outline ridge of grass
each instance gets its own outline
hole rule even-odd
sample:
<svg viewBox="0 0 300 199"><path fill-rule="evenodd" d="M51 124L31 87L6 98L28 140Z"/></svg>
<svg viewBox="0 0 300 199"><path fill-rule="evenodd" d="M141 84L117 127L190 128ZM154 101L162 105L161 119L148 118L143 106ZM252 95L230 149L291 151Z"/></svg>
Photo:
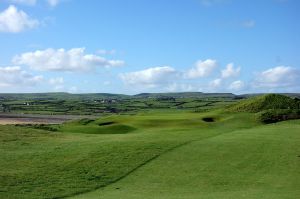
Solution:
<svg viewBox="0 0 300 199"><path fill-rule="evenodd" d="M274 94L266 94L268 95L259 96L243 100L227 108L228 111L237 112L251 112L256 113L264 110L273 109L300 109L300 100L298 99L294 99L284 95Z"/></svg>

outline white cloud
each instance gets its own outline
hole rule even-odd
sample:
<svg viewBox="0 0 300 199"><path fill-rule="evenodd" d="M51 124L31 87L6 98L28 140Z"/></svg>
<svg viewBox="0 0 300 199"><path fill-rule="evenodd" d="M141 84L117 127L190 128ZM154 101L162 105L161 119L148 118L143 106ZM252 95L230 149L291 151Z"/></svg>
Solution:
<svg viewBox="0 0 300 199"><path fill-rule="evenodd" d="M47 0L48 4L53 7L57 6L60 2L62 0Z"/></svg>
<svg viewBox="0 0 300 199"><path fill-rule="evenodd" d="M222 84L222 79L220 78L218 78L214 80L209 83L209 86L214 89L219 88Z"/></svg>
<svg viewBox="0 0 300 199"><path fill-rule="evenodd" d="M3 0L14 4L16 4L27 5L32 6L36 5L38 1L39 0ZM44 2L46 2L49 6L54 7L58 5L62 0L44 0ZM39 2L41 2L40 0Z"/></svg>
<svg viewBox="0 0 300 199"><path fill-rule="evenodd" d="M8 0L8 2L19 4L26 5L30 5L31 6L36 5L37 0Z"/></svg>
<svg viewBox="0 0 300 199"><path fill-rule="evenodd" d="M245 83L243 81L239 80L232 82L229 86L229 88L230 90L239 91L243 89L245 85Z"/></svg>
<svg viewBox="0 0 300 199"><path fill-rule="evenodd" d="M0 87L17 87L30 86L34 86L39 83L43 80L43 77L41 76L36 76L29 73L23 70L18 66L13 66L9 67L0 67Z"/></svg>
<svg viewBox="0 0 300 199"><path fill-rule="evenodd" d="M241 68L239 67L235 69L234 66L234 64L233 63L229 63L224 70L221 71L221 77L224 79L228 78L235 77L239 76Z"/></svg>
<svg viewBox="0 0 300 199"><path fill-rule="evenodd" d="M164 66L162 67L157 67L149 68L144 70L133 72L121 74L120 77L124 82L125 84L135 86L141 86L151 88L166 84L172 80L174 80L178 74L178 72L173 68L168 66Z"/></svg>
<svg viewBox="0 0 300 199"><path fill-rule="evenodd" d="M62 77L55 77L57 78L53 78L49 79L49 84L53 86L54 86L54 90L57 91L63 91L64 89L64 78Z"/></svg>
<svg viewBox="0 0 300 199"><path fill-rule="evenodd" d="M85 54L85 48L74 48L69 50L61 49L54 49L50 48L45 50L40 50L33 52L27 52L20 55L14 56L13 63L21 65L26 65L35 70L46 71L90 71L98 67L106 67L106 68L119 66L124 65L124 61L118 60L108 60L102 57L98 56L94 54Z"/></svg>
<svg viewBox="0 0 300 199"><path fill-rule="evenodd" d="M253 84L254 87L263 88L276 88L289 87L293 87L300 86L299 84L300 76L300 70L292 67L286 66L276 66L278 67L271 68L257 74Z"/></svg>
<svg viewBox="0 0 300 199"><path fill-rule="evenodd" d="M218 65L216 60L208 59L204 61L202 61L200 60L196 62L195 67L186 72L185 77L189 79L193 79L207 76L211 74Z"/></svg>
<svg viewBox="0 0 300 199"><path fill-rule="evenodd" d="M192 91L197 89L192 85L190 84L179 83L173 82L175 83L172 83L168 85L167 84L166 91L171 92L187 92Z"/></svg>
<svg viewBox="0 0 300 199"><path fill-rule="evenodd" d="M245 21L244 21L241 23L242 27L247 28L253 28L256 24L257 23L253 20L247 20Z"/></svg>
<svg viewBox="0 0 300 199"><path fill-rule="evenodd" d="M15 6L11 5L7 8L7 9L1 12L0 13L0 32L6 32L17 33L23 31L27 29L31 29L39 25L39 21L35 19L30 18L24 11L20 10L18 10Z"/></svg>
<svg viewBox="0 0 300 199"><path fill-rule="evenodd" d="M64 82L64 81L63 77L56 77L58 78L53 78L49 79L49 83L52 85L63 84Z"/></svg>

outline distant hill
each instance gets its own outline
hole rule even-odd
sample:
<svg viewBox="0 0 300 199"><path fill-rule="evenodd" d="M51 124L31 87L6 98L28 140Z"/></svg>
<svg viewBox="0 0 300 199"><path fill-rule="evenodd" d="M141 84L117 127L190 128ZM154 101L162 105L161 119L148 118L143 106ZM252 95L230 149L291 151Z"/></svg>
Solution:
<svg viewBox="0 0 300 199"><path fill-rule="evenodd" d="M100 93L94 93L88 94L90 93L82 94L72 94L64 92L52 92L48 93L0 93L0 99L21 100L50 100L54 99L59 100L93 100L101 98L102 99L123 98L130 98L130 96L121 94Z"/></svg>
<svg viewBox="0 0 300 199"><path fill-rule="evenodd" d="M132 97L145 98L159 98L164 97L183 98L199 98L214 97L219 98L217 97L224 98L235 98L235 95L231 93L212 93L194 92L172 92L168 93L143 93L135 95Z"/></svg>
<svg viewBox="0 0 300 199"><path fill-rule="evenodd" d="M236 96L231 93L211 93L193 92L189 92L155 93L143 93L135 95L114 94L106 93L96 93L72 94L64 92L52 92L48 93L0 93L0 99L21 100L19 99L26 100L49 100L53 99L64 100L84 100L107 99L113 99L136 98L209 98L214 97L219 98L217 97L224 98L235 98Z"/></svg>
<svg viewBox="0 0 300 199"><path fill-rule="evenodd" d="M258 94L249 94L237 95L230 93L214 93L192 92L180 92L158 93L142 93L134 95L117 94L105 93L90 93L74 94L63 92L50 92L48 93L0 93L0 100L40 100L86 100L109 99L120 99L143 98L217 98L240 99L251 98L253 97L266 95L262 93ZM300 99L300 93L283 93L282 95L293 97L296 97Z"/></svg>
<svg viewBox="0 0 300 199"><path fill-rule="evenodd" d="M268 94L266 95L258 96L242 100L236 104L228 108L228 110L238 112L255 112L253 113L259 112L264 110L275 109L300 109L300 100L296 99L294 99L285 95L275 94Z"/></svg>

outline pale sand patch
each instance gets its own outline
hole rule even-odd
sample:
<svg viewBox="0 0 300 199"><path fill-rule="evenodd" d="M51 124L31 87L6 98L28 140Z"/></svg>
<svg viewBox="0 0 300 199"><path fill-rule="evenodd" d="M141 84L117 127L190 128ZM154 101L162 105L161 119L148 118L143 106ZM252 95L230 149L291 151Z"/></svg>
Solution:
<svg viewBox="0 0 300 199"><path fill-rule="evenodd" d="M10 114L4 113L0 113L0 125L13 124L60 124L69 120L88 118L94 119L99 117L100 116L72 115L44 115L24 114L20 114L8 113Z"/></svg>
<svg viewBox="0 0 300 199"><path fill-rule="evenodd" d="M0 125L15 124L58 124L62 123L67 120L50 119L40 118L0 118Z"/></svg>

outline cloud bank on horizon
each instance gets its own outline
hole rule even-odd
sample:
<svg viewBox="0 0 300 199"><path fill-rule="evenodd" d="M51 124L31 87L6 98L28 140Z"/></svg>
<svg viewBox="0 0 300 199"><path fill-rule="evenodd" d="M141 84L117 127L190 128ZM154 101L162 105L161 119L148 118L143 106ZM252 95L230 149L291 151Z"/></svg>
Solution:
<svg viewBox="0 0 300 199"><path fill-rule="evenodd" d="M215 0L202 0L197 3L193 1L173 3L170 7L171 1L150 3L143 0L136 4L136 8L125 8L121 5L115 6L122 3L118 1L92 3L88 6L76 1L48 0L2 0L0 6L0 40L3 53L0 57L0 92L106 92L132 94L142 92L181 92L190 91L213 92L251 93L260 92L300 92L300 55L300 41L297 35L300 31L300 26L297 22L298 13L296 8L300 8L300 3L292 0L286 1L271 0L263 3L259 1L252 1L245 4L255 4L259 7L255 10L245 12L246 6L237 1ZM103 13L98 13L98 9L103 6ZM276 12L281 16L276 17L270 16ZM231 17L227 14L230 10L234 11ZM180 12L184 16L178 17L176 13ZM78 18L78 11L83 15ZM144 12L132 12L140 10Z"/></svg>

